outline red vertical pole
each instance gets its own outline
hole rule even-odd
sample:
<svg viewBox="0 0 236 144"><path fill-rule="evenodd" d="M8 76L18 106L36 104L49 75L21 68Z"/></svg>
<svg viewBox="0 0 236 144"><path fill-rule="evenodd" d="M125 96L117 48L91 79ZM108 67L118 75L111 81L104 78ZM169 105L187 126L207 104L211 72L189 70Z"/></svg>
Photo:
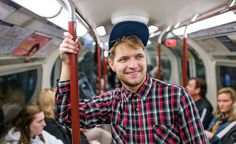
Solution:
<svg viewBox="0 0 236 144"><path fill-rule="evenodd" d="M101 92L101 49L97 41L96 45L97 49L97 63L98 69L97 67L98 79L98 96Z"/></svg>
<svg viewBox="0 0 236 144"><path fill-rule="evenodd" d="M103 66L104 64L103 70L103 74L104 82L103 91L106 91L107 89L107 57L104 56L103 59Z"/></svg>
<svg viewBox="0 0 236 144"><path fill-rule="evenodd" d="M182 83L183 87L186 87L187 81L187 65L188 57L187 53L188 51L187 38L187 32L188 24L185 28L184 34L183 45L183 54L182 69Z"/></svg>
<svg viewBox="0 0 236 144"><path fill-rule="evenodd" d="M182 83L183 87L186 87L187 81L187 63L188 57L187 52L188 50L187 39L186 36L183 40L183 54L182 69Z"/></svg>
<svg viewBox="0 0 236 144"><path fill-rule="evenodd" d="M70 66L70 89L71 99L71 103L72 127L72 140L73 144L79 144L80 142L80 120L79 109L79 105L78 86L79 88L78 79L78 67L77 54L69 54ZM73 36L74 41L76 38L76 23L75 21L71 21L69 22L68 23L68 30Z"/></svg>
<svg viewBox="0 0 236 144"><path fill-rule="evenodd" d="M80 123L79 104L79 99L78 92L79 94L78 87L79 89L78 78L78 67L77 54L69 54L70 68L70 86L71 104L71 118L72 136L72 143L75 144L79 144L80 142ZM76 40L76 21L75 10L70 0L64 0L64 2L66 6L68 9L69 15L68 28L68 32L73 36L73 40Z"/></svg>

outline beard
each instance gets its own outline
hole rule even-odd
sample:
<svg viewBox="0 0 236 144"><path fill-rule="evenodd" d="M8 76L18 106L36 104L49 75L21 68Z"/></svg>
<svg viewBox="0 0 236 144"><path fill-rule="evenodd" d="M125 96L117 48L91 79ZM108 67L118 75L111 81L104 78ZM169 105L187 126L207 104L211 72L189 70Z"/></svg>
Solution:
<svg viewBox="0 0 236 144"><path fill-rule="evenodd" d="M130 81L120 79L121 82L130 87L134 87L138 86L142 84L142 81L139 81L135 83L128 82Z"/></svg>
<svg viewBox="0 0 236 144"><path fill-rule="evenodd" d="M122 85L125 85L126 87L133 88L140 87L145 80L146 76L145 78L146 74L144 73L140 76L142 77L138 79L134 81L134 80L123 77L119 77L118 75L118 79L121 81Z"/></svg>

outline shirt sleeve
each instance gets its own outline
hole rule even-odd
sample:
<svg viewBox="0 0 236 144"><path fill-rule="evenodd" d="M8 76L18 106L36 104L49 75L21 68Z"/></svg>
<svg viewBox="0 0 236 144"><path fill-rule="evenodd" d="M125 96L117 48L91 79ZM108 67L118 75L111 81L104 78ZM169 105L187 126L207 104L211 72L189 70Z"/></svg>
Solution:
<svg viewBox="0 0 236 144"><path fill-rule="evenodd" d="M199 115L196 107L193 100L192 100L191 96L189 96L187 92L183 89L183 91L181 95L180 104L179 115L180 133L181 138L185 144L189 143L194 144L208 144L209 142L204 133L204 131Z"/></svg>
<svg viewBox="0 0 236 144"><path fill-rule="evenodd" d="M71 127L71 109L70 92L70 88L69 81L62 81L57 83L57 89L55 101L55 117L58 122L64 125Z"/></svg>
<svg viewBox="0 0 236 144"><path fill-rule="evenodd" d="M112 104L113 96L112 92L107 92L97 96L95 96L89 99L81 99L79 103L80 119L80 126L83 128L88 128L95 127L97 123L98 124L103 124L110 123ZM65 81L63 82L59 82L57 86L56 102L55 107L55 116L57 120L61 123L70 127L71 127L71 106L70 89L70 85L69 81Z"/></svg>

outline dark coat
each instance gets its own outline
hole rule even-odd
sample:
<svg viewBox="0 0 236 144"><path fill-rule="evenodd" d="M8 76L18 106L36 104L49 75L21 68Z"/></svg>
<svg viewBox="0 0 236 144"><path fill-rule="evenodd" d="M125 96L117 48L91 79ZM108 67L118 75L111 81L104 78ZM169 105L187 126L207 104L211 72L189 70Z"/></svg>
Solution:
<svg viewBox="0 0 236 144"><path fill-rule="evenodd" d="M207 129L213 117L213 108L209 101L204 97L201 98L201 99L195 102L197 108L199 113L200 117L204 119L203 120L202 123L205 129Z"/></svg>
<svg viewBox="0 0 236 144"><path fill-rule="evenodd" d="M46 131L52 135L53 135L58 139L62 140L64 144L72 144L72 139L71 130L67 127L64 126L59 123L54 119L45 118L46 126L44 129ZM83 144L87 144L89 143L85 135L81 132L80 135L80 143Z"/></svg>

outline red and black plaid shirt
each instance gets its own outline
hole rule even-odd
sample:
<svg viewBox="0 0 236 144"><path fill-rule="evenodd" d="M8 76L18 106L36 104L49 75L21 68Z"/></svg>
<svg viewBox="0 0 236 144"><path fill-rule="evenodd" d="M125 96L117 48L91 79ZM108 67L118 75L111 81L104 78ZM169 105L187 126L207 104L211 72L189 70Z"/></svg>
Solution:
<svg viewBox="0 0 236 144"><path fill-rule="evenodd" d="M116 144L142 144L163 143L174 144L179 143L190 144L204 144L209 142L206 137L196 108L192 99L188 94L185 89L179 86L171 84L151 78L147 75L146 80L137 93L132 93L125 89L124 87L109 91L88 100L80 100L80 117L81 127L87 128L89 127L93 127L97 124L111 124L112 138L113 138L112 142ZM55 111L57 119L60 122L71 126L71 109L69 87L69 81L58 83L58 90L56 100L56 109Z"/></svg>

